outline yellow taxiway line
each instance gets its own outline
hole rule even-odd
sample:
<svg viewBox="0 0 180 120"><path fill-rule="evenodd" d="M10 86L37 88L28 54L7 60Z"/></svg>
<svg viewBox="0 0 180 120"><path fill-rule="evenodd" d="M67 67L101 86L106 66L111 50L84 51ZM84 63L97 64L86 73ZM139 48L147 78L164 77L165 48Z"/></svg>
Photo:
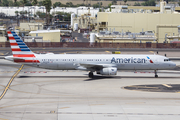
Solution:
<svg viewBox="0 0 180 120"><path fill-rule="evenodd" d="M148 52L154 53L154 51L150 51Z"/></svg>
<svg viewBox="0 0 180 120"><path fill-rule="evenodd" d="M0 100L3 98L10 86L13 80L19 73L22 69L24 65L22 65L18 70L12 77L8 83L0 97Z"/></svg>
<svg viewBox="0 0 180 120"><path fill-rule="evenodd" d="M8 120L10 119L6 119L0 118L0 120Z"/></svg>
<svg viewBox="0 0 180 120"><path fill-rule="evenodd" d="M110 53L110 51L106 51L104 52Z"/></svg>

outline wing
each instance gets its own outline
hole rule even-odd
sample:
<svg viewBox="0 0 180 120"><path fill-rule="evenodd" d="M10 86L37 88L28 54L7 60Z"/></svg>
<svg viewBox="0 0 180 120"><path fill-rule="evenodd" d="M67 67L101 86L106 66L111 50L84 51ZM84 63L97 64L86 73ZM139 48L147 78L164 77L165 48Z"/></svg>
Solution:
<svg viewBox="0 0 180 120"><path fill-rule="evenodd" d="M93 64L89 63L87 64L85 63L80 63L78 67L75 69L80 70L94 71L98 71L102 69L103 68L113 67L117 67L116 64L95 64L91 63Z"/></svg>

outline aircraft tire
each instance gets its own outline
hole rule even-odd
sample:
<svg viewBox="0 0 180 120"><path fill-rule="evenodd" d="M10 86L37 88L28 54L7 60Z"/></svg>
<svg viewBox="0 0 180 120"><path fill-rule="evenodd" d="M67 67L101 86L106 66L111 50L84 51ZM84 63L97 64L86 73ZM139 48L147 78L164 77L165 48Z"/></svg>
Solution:
<svg viewBox="0 0 180 120"><path fill-rule="evenodd" d="M93 78L94 77L93 72L89 72L89 78Z"/></svg>
<svg viewBox="0 0 180 120"><path fill-rule="evenodd" d="M155 75L155 78L158 78L158 75Z"/></svg>

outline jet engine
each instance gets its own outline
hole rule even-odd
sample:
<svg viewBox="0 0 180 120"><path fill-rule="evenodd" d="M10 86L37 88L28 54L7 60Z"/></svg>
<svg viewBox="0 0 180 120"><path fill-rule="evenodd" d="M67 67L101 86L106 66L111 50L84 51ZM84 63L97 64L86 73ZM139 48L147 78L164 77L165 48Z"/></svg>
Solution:
<svg viewBox="0 0 180 120"><path fill-rule="evenodd" d="M110 68L103 68L98 72L102 75L116 75L117 73L117 68L113 67L108 67Z"/></svg>

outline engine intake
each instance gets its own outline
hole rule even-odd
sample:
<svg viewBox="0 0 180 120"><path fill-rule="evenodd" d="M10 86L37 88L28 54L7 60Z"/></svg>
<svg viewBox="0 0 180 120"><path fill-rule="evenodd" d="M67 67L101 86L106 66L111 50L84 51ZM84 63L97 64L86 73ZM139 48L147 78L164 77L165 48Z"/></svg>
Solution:
<svg viewBox="0 0 180 120"><path fill-rule="evenodd" d="M100 70L100 74L103 75L116 75L117 73L117 68L113 67L109 67L111 68L104 68Z"/></svg>

